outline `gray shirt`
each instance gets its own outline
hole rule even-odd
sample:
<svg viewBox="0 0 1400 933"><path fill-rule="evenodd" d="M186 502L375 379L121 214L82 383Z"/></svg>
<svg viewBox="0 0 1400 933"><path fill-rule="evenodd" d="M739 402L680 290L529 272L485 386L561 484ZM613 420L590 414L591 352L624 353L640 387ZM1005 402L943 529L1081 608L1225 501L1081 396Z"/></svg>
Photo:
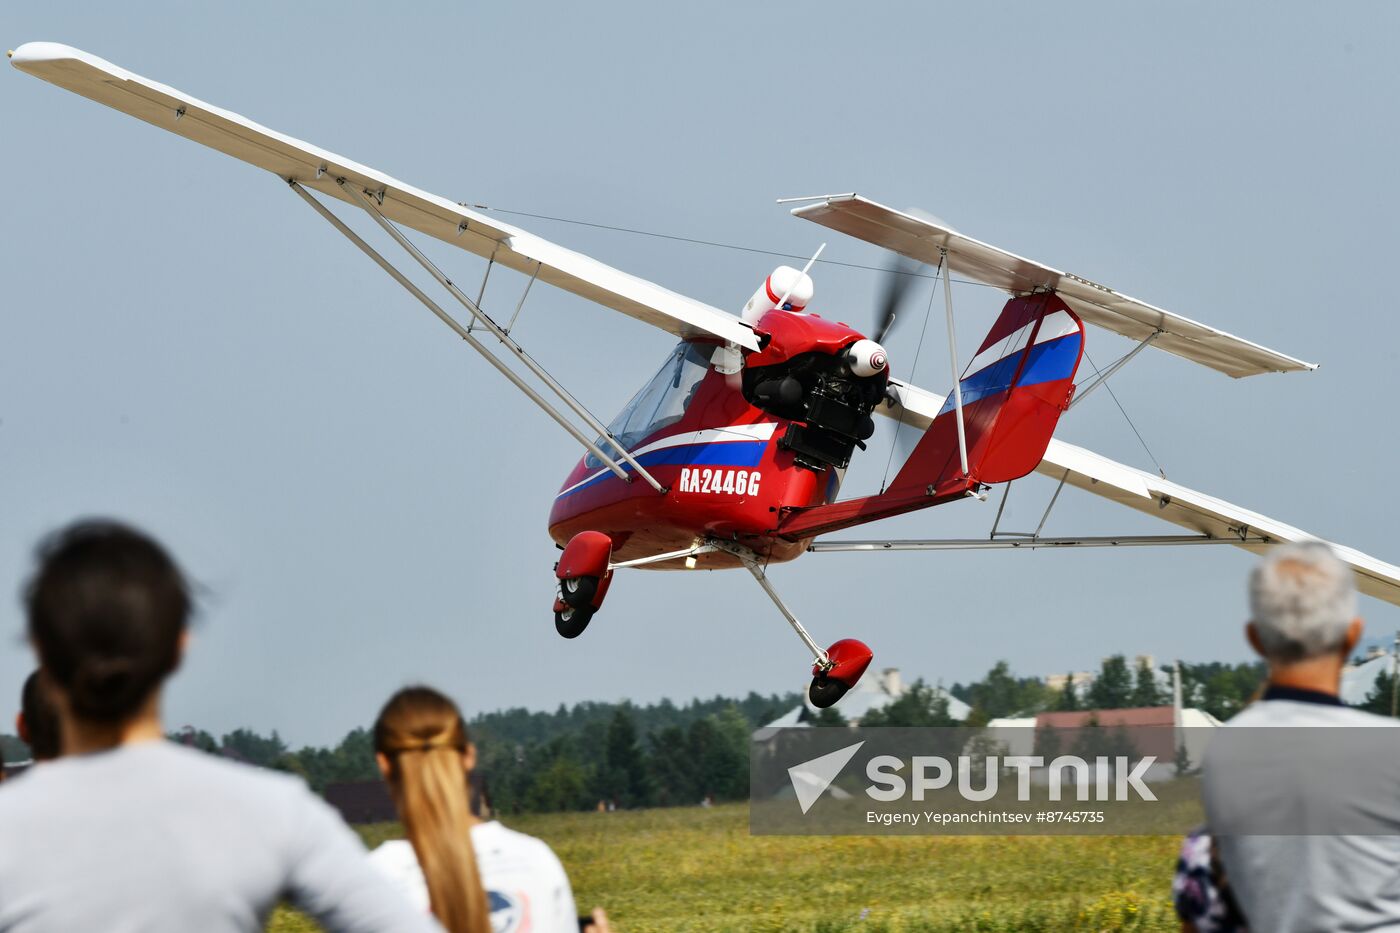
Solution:
<svg viewBox="0 0 1400 933"><path fill-rule="evenodd" d="M1334 754L1345 747L1348 733L1367 743L1374 738L1350 730L1394 726L1397 722L1343 706L1279 699L1259 701L1232 719L1213 740L1204 760L1202 786L1208 826L1273 826L1292 835L1217 835L1224 871L1250 929L1264 933L1351 933L1355 931L1400 931L1400 780L1392 773L1371 773L1362 757ZM1254 727L1304 727L1319 730L1311 741L1303 731L1280 733L1277 741L1266 743L1266 733L1252 733ZM1319 826L1364 826L1366 834L1322 834ZM1246 741L1232 741L1232 729L1251 729ZM1380 834L1392 827L1395 835Z"/></svg>
<svg viewBox="0 0 1400 933"><path fill-rule="evenodd" d="M371 867L361 842L333 810L294 777L229 762L161 740L45 763L0 786L0 931L7 933L91 930L173 932L257 931L282 897L316 917L329 931L432 931L434 922L412 907Z"/></svg>

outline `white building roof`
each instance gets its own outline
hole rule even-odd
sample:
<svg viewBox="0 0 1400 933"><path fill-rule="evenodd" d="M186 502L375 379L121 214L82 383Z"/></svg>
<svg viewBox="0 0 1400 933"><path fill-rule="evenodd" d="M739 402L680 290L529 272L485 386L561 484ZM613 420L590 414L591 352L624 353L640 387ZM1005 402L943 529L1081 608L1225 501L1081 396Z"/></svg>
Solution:
<svg viewBox="0 0 1400 933"><path fill-rule="evenodd" d="M1349 705L1359 705L1365 702L1368 696L1375 686L1377 677L1381 672L1390 672L1393 659L1390 654L1381 654L1354 667L1344 670L1341 688L1341 699Z"/></svg>

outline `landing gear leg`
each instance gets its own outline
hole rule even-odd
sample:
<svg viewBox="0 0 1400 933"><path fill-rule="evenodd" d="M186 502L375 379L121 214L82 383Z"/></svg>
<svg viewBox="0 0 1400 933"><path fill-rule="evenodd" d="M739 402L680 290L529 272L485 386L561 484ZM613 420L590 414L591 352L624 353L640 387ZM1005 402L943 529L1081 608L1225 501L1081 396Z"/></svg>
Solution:
<svg viewBox="0 0 1400 933"><path fill-rule="evenodd" d="M767 578L765 568L757 555L749 549L723 542L713 542L715 547L737 556L773 602L814 657L812 672L813 678L807 695L813 706L824 709L834 705L857 683L869 665L873 656L867 645L855 639L841 639L826 650L820 647L780 597Z"/></svg>

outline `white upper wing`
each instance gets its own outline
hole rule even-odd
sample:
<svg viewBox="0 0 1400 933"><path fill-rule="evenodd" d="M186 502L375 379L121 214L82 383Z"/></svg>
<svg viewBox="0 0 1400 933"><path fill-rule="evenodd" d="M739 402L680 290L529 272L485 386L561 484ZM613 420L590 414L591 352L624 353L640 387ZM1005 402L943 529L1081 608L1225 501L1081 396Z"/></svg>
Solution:
<svg viewBox="0 0 1400 933"><path fill-rule="evenodd" d="M1262 515L1174 483L1152 473L1124 465L1080 447L1053 439L1037 471L1066 484L1198 533L1241 542L1236 546L1258 553L1268 547L1268 543L1244 543L1243 538L1264 538L1273 543L1313 540L1317 537ZM1337 556L1352 568L1359 591L1400 606L1400 568L1348 547L1332 544ZM945 398L902 382L892 380L901 405L892 409L881 404L878 410L919 430L924 430L942 407Z"/></svg>
<svg viewBox="0 0 1400 933"><path fill-rule="evenodd" d="M335 181L341 177L382 199L381 212L391 220L521 272L672 333L684 339L714 337L753 350L759 349L754 333L735 316L623 272L325 150L264 127L240 115L212 106L177 90L139 76L85 52L55 43L31 42L14 51L11 64L22 71L288 179L345 201L351 199Z"/></svg>
<svg viewBox="0 0 1400 933"><path fill-rule="evenodd" d="M892 209L854 194L832 195L792 210L793 214L880 246L920 262L936 266L945 248L951 270L1018 295L1038 290L1054 290L1085 321L1139 341L1160 332L1151 345L1238 378L1268 372L1311 370L1316 366L1132 298L1078 276L1062 272L966 236L936 222Z"/></svg>

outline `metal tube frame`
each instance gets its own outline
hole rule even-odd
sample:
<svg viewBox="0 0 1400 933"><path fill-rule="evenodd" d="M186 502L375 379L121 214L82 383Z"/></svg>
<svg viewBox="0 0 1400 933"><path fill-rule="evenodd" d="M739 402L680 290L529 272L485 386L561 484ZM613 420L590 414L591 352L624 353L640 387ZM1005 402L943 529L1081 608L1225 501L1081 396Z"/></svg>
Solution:
<svg viewBox="0 0 1400 933"><path fill-rule="evenodd" d="M713 549L723 551L738 558L759 584L812 654L817 665L824 671L830 670L834 665L825 649L818 645L768 581L764 564L757 554L748 548L726 541L709 541Z"/></svg>
<svg viewBox="0 0 1400 933"><path fill-rule="evenodd" d="M1160 336L1164 331L1158 330L1143 340L1135 347L1097 376L1082 392L1078 392L1065 410L1071 410L1094 391L1106 383L1108 379Z"/></svg>
<svg viewBox="0 0 1400 933"><path fill-rule="evenodd" d="M609 570L637 567L679 559L698 556L718 550L713 544L702 544L688 548L644 557L626 561L610 563Z"/></svg>
<svg viewBox="0 0 1400 933"><path fill-rule="evenodd" d="M1070 471L1066 469L1061 479L1035 531L1031 536L1032 539L1039 539L1041 531L1043 530L1054 507L1066 483Z"/></svg>
<svg viewBox="0 0 1400 933"><path fill-rule="evenodd" d="M815 542L808 546L808 552L967 550L1072 547L1127 547L1271 544L1271 539L1264 537L1222 538L1203 535L1048 537L1044 538L1004 539L859 540Z"/></svg>
<svg viewBox="0 0 1400 933"><path fill-rule="evenodd" d="M1015 480L1006 483L1004 487L1002 500L999 505L989 537L994 539L999 536L1020 537L1024 537L1025 535L1013 532L999 532L999 524L1001 519L1006 505L1009 499L1009 491Z"/></svg>
<svg viewBox="0 0 1400 933"><path fill-rule="evenodd" d="M534 389L493 354L465 328L319 201L293 179L288 179L288 185L320 215L456 333L590 452L624 481L632 481L626 471L556 409Z"/></svg>
<svg viewBox="0 0 1400 933"><path fill-rule="evenodd" d="M535 270L526 285L524 290L510 319L503 331L507 334L514 328L524 304L532 286L537 278L542 267L542 263L537 261Z"/></svg>
<svg viewBox="0 0 1400 933"><path fill-rule="evenodd" d="M474 302L433 263L354 186L339 178L336 183L352 194L371 217L387 233L426 271L436 279L456 300L559 398L567 406L615 449L618 456L659 493L666 494L666 490L607 429L604 425L532 358L517 342Z"/></svg>
<svg viewBox="0 0 1400 933"><path fill-rule="evenodd" d="M940 248L940 264L943 274L945 313L949 342L950 362L956 413L956 420L961 470L964 477L969 476L969 469L960 378L951 292L951 270L948 264L946 248Z"/></svg>

